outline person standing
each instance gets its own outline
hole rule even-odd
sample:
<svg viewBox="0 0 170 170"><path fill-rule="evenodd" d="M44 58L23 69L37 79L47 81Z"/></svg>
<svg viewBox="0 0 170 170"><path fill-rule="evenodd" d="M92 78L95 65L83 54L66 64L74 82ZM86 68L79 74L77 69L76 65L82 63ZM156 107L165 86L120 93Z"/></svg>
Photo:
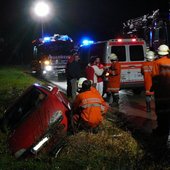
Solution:
<svg viewBox="0 0 170 170"><path fill-rule="evenodd" d="M101 89L99 89L98 78L98 77L102 76L104 70L100 66L100 69L98 64L97 66L97 62L95 62L99 60L97 58L99 57L92 56L90 60L90 63L87 65L86 70L86 75L87 79L91 81L92 85L98 90L99 90L100 93L103 93Z"/></svg>
<svg viewBox="0 0 170 170"><path fill-rule="evenodd" d="M71 63L70 61L67 65L66 72L68 82L67 84L68 86L66 87L70 88L66 91L70 92L68 91L71 90L71 96L73 100L75 99L77 90L77 81L81 76L81 67L79 61L80 58L79 57L77 53L74 53L72 57Z"/></svg>
<svg viewBox="0 0 170 170"><path fill-rule="evenodd" d="M143 74L144 78L145 95L146 105L146 110L147 112L151 112L151 104L150 106L151 99L151 95L152 97L154 93L152 90L152 92L150 91L152 86L152 72L155 56L153 51L148 51L146 55L146 62L144 62L141 68L141 73Z"/></svg>
<svg viewBox="0 0 170 170"><path fill-rule="evenodd" d="M113 100L113 104L114 104L118 105L119 103L119 98L120 82L121 66L118 60L118 58L116 54L112 53L109 58L111 62L111 66L109 67L108 72L109 73L107 85L107 92L110 93L111 93ZM110 96L108 93L109 97L110 99Z"/></svg>
<svg viewBox="0 0 170 170"><path fill-rule="evenodd" d="M72 96L72 91L71 82L71 78L68 68L70 64L74 61L75 57L72 55L70 56L69 56L66 67L66 74L67 88L67 97L71 98Z"/></svg>
<svg viewBox="0 0 170 170"><path fill-rule="evenodd" d="M102 65L99 57L96 57L95 64L96 62L96 66L101 70L99 72L98 70L97 81L96 88L99 92L102 97L103 95L103 87L104 89L103 84L103 80L102 76L104 72L104 68L103 63Z"/></svg>
<svg viewBox="0 0 170 170"><path fill-rule="evenodd" d="M98 81L97 80L96 81L94 77L95 77L94 67L93 69L92 65L93 66L95 62L95 58L93 56L92 58L91 56L90 61L86 67L85 69L86 77L89 81L90 80L93 86L96 87L96 83L94 83Z"/></svg>
<svg viewBox="0 0 170 170"><path fill-rule="evenodd" d="M159 46L158 51L159 59L155 60L153 67L153 74L152 72L153 80L153 85L152 87L154 91L155 103L155 110L157 117L157 127L154 132L159 138L161 141L160 146L167 146L168 137L170 128L170 63L169 48L167 45L163 44ZM168 146L169 148L170 150L170 146Z"/></svg>

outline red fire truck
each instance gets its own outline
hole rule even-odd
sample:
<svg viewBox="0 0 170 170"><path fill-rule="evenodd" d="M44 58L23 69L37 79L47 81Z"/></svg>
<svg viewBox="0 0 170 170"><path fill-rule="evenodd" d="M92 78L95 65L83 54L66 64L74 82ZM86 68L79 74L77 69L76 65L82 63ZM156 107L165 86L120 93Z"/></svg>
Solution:
<svg viewBox="0 0 170 170"><path fill-rule="evenodd" d="M73 41L69 36L65 35L54 34L54 35L55 36L45 37L42 39L38 39L33 41L33 54L32 69L32 73L36 73L49 77L54 76L58 76L61 74L65 74L65 69L68 58L71 54L72 49L73 51L74 45Z"/></svg>

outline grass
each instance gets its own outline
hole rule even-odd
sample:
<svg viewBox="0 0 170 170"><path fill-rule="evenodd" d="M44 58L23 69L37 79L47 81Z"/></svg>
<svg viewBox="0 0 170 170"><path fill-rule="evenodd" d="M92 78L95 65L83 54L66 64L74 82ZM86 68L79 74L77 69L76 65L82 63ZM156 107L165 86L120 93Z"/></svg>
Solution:
<svg viewBox="0 0 170 170"><path fill-rule="evenodd" d="M19 95L21 95L24 90L32 84L37 82L39 83L43 83L40 81L28 74L27 70L23 68L15 66L12 66L8 67L0 67L0 118L2 115L3 110L7 108Z"/></svg>
<svg viewBox="0 0 170 170"><path fill-rule="evenodd" d="M152 156L149 151L148 153L143 142L145 140L145 144L148 139L146 136L138 132L137 131L137 135L132 134L126 127L125 123L110 110L108 113L108 116L112 117L113 122L107 121L109 120L104 120L97 134L95 134L84 132L77 133L77 134L68 136L67 141L67 145L60 153L57 158L50 157L49 155L39 155L32 159L22 160L17 160L11 155L6 142L8 136L0 132L0 170L49 170L47 169L54 170L80 170L78 169L87 170L99 169L103 170L107 169L108 170L131 170L135 169L140 170L160 170L158 169L166 170L170 169L170 167L167 162L157 162L153 161ZM44 83L38 80L27 73L25 69L18 67L0 67L0 118L4 113L5 109L29 86L36 82Z"/></svg>

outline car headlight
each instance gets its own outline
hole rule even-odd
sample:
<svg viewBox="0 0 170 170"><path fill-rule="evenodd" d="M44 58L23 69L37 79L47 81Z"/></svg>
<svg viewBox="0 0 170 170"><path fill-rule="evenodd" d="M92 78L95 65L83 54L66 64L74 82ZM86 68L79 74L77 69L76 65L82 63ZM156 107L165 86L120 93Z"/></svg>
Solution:
<svg viewBox="0 0 170 170"><path fill-rule="evenodd" d="M49 65L50 63L50 61L49 60L45 60L44 63L45 65Z"/></svg>
<svg viewBox="0 0 170 170"><path fill-rule="evenodd" d="M44 69L47 71L51 71L52 70L52 66L48 65L47 66L46 65Z"/></svg>
<svg viewBox="0 0 170 170"><path fill-rule="evenodd" d="M51 138L47 136L43 138L32 148L31 152L35 154L41 149L39 148L43 148L41 147Z"/></svg>

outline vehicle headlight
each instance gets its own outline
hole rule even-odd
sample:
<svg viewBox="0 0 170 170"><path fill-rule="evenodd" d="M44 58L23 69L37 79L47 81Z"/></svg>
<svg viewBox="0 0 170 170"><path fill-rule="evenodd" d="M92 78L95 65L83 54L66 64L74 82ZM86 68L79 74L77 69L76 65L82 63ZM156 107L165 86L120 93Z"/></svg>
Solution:
<svg viewBox="0 0 170 170"><path fill-rule="evenodd" d="M44 69L47 71L51 71L52 70L52 66L48 65L47 67L46 65Z"/></svg>
<svg viewBox="0 0 170 170"><path fill-rule="evenodd" d="M41 149L39 148L43 148L41 147L51 138L47 136L43 138L32 148L31 152L35 154Z"/></svg>
<svg viewBox="0 0 170 170"><path fill-rule="evenodd" d="M44 63L45 65L49 65L50 63L50 61L49 60L45 60Z"/></svg>
<svg viewBox="0 0 170 170"><path fill-rule="evenodd" d="M56 122L59 123L61 122L63 118L62 112L63 111L59 110L55 112L50 119L49 124L50 125L56 123Z"/></svg>

